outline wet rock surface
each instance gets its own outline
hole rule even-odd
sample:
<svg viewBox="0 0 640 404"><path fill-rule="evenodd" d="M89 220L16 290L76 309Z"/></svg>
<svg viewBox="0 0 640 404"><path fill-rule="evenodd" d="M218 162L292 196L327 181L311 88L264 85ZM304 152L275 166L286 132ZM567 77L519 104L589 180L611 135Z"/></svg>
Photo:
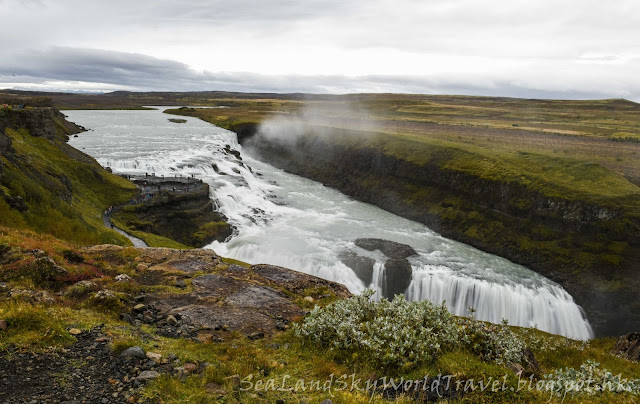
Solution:
<svg viewBox="0 0 640 404"><path fill-rule="evenodd" d="M382 286L382 295L388 299L392 299L395 295L404 293L410 284L412 277L412 268L410 263L407 258L418 254L411 246L387 240L371 238L360 238L355 240L355 245L363 249L370 251L374 251L378 250L388 258L384 263ZM344 251L339 255L339 259L347 266L352 269L357 276L367 286L372 284L375 259L368 257L362 256L353 251Z"/></svg>
<svg viewBox="0 0 640 404"><path fill-rule="evenodd" d="M419 254L415 251L411 246L387 240L371 238L360 238L355 240L355 245L369 251L379 250L389 258L402 259Z"/></svg>
<svg viewBox="0 0 640 404"><path fill-rule="evenodd" d="M403 294L406 290L411 282L412 276L412 267L408 260L404 259L390 258L385 263L385 268L382 289L383 294L386 298L391 299L398 294Z"/></svg>
<svg viewBox="0 0 640 404"><path fill-rule="evenodd" d="M338 257L347 267L351 268L358 277L363 281L365 285L371 285L373 278L373 274L375 259L361 256L351 251L346 251L341 253Z"/></svg>
<svg viewBox="0 0 640 404"><path fill-rule="evenodd" d="M303 294L308 289L325 287L340 296L348 296L349 292L344 286L318 278L283 268L267 265L255 265L248 269L237 265L231 265L218 272L199 276L192 280L193 291L187 294L175 295L160 295L148 298L161 312L180 318L182 323L187 323L196 330L212 335L212 339L223 338L226 331L237 331L249 336L258 333L268 334L288 328L289 322L304 315L305 311L285 292Z"/></svg>
<svg viewBox="0 0 640 404"><path fill-rule="evenodd" d="M306 310L299 305L297 300L308 299L312 302L333 296L344 298L351 295L345 286L309 275L273 265L254 265L249 267L224 263L212 250L179 250L164 248L143 248L138 250L141 254L135 259L139 274L134 281L146 286L166 285L179 289L180 293L172 292L149 293L137 296L127 312L121 314L122 319L136 326L151 324L156 326L160 335L176 338L186 338L199 341L217 341L226 337L226 333L235 331L248 335L268 335L287 329L290 322L304 315ZM116 261L122 248L117 246L95 246L86 249L102 256Z"/></svg>

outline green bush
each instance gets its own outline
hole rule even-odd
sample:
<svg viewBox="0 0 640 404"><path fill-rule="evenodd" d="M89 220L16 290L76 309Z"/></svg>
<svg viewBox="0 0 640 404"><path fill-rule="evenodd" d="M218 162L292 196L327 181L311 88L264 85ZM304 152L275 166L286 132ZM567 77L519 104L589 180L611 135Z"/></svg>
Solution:
<svg viewBox="0 0 640 404"><path fill-rule="evenodd" d="M365 356L376 365L388 368L413 366L419 363L429 363L435 361L440 354L456 347L466 348L487 360L503 364L521 361L525 343L509 329L506 324L499 325L487 324L471 318L457 318L450 313L444 304L439 306L428 301L408 302L400 294L391 301L383 300L376 302L371 300L374 291L368 290L362 294L321 308L317 307L307 316L301 324L295 326L295 334L299 337L323 346L345 351L352 351Z"/></svg>
<svg viewBox="0 0 640 404"><path fill-rule="evenodd" d="M434 361L443 348L453 347L457 338L457 327L450 312L443 306L436 306L428 301L416 303L408 302L399 294L393 301L383 300L375 302L370 299L374 292L369 290L361 295L337 302L323 308L316 307L307 317L302 325L295 330L296 335L324 345L346 350L355 349L368 355L376 362L385 367L393 367L421 361Z"/></svg>

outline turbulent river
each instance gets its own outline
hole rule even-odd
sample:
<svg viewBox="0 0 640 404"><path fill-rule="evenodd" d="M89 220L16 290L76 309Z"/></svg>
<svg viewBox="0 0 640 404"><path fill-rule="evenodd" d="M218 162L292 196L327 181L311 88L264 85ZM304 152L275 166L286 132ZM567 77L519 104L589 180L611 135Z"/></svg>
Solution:
<svg viewBox="0 0 640 404"><path fill-rule="evenodd" d="M512 325L535 326L542 330L579 339L590 339L592 331L580 308L562 287L530 270L500 257L485 253L467 245L444 238L421 224L400 217L368 204L356 201L319 183L277 169L246 154L238 143L235 134L194 118L185 118L188 122L180 124L170 122L160 108L152 111L65 111L70 120L92 130L70 139L70 144L96 158L103 166L112 168L116 173L196 176L211 185L213 201L237 229L237 234L225 243L215 242L208 246L219 254L251 263L265 263L283 266L344 284L355 294L369 287L380 292L379 280L384 261L381 253L367 251L353 245L356 238L380 238L410 245L420 254L409 258L413 269L413 279L405 295L412 300L445 301L451 312L465 316L469 307L476 308L476 318L498 323L504 318ZM373 285L365 285L337 256L346 249L376 259ZM224 149L227 145L241 153L242 161Z"/></svg>

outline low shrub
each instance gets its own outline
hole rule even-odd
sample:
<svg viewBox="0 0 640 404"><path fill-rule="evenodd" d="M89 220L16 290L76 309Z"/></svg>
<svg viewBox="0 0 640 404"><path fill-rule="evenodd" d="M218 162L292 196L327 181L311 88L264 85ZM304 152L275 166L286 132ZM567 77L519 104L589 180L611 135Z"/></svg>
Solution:
<svg viewBox="0 0 640 404"><path fill-rule="evenodd" d="M429 301L409 302L401 295L397 295L392 301L382 300L378 302L371 300L374 291L368 290L362 294L321 308L317 307L307 316L301 324L295 326L295 333L298 337L328 347L340 350L362 353L374 364L385 368L410 367L420 363L429 363L435 361L440 354L456 347L464 347L486 360L504 364L521 361L525 343L505 324L499 325L487 324L471 318L457 318L447 310L445 305L435 305Z"/></svg>

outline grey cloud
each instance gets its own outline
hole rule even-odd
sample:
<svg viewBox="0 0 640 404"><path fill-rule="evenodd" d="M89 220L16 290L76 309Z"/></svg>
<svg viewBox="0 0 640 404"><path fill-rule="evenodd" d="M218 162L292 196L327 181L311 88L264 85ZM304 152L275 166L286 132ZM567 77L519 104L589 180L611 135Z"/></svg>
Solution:
<svg viewBox="0 0 640 404"><path fill-rule="evenodd" d="M320 93L377 92L487 95L538 98L601 98L622 97L639 100L640 87L638 83L621 83L595 82L588 86L579 80L572 84L562 80L550 84L536 78L519 75L497 79L491 77L471 74L444 74L419 77L414 76L370 75L351 77L336 75L281 75L271 76L248 72L199 72L180 62L160 59L138 54L91 49L57 48L35 51L24 51L9 58L0 60L0 88L5 83L45 83L49 81L95 83L98 88L101 82L109 89L118 88L134 90L187 91L221 90L255 92L297 92ZM636 66L627 67L633 72Z"/></svg>
<svg viewBox="0 0 640 404"><path fill-rule="evenodd" d="M150 7L150 14L162 18L178 19L183 18L191 20L214 21L233 24L243 20L254 21L286 21L304 19L314 19L326 15L346 12L352 9L352 4L341 0L310 0L306 1L292 0L263 0L259 1L249 0L237 0L233 1L221 0L212 1L208 0L190 1L187 7L183 2L165 1L159 2L153 2L153 7Z"/></svg>

